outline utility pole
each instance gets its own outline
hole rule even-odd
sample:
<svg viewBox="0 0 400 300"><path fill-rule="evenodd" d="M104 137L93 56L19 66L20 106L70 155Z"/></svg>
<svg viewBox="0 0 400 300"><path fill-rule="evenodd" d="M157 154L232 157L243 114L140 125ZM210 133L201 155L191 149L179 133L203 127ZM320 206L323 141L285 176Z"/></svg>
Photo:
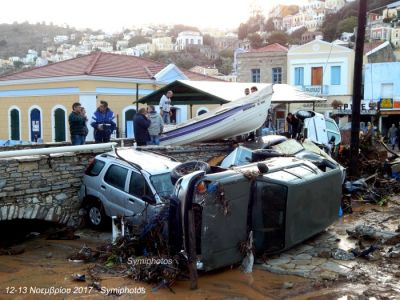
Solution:
<svg viewBox="0 0 400 300"><path fill-rule="evenodd" d="M367 7L367 0L359 0L359 10L356 43L354 67L353 89L352 112L351 134L350 155L350 176L355 177L359 175L358 165L359 149L360 114L360 110L362 93L362 78L363 56L363 52L365 36L366 17Z"/></svg>

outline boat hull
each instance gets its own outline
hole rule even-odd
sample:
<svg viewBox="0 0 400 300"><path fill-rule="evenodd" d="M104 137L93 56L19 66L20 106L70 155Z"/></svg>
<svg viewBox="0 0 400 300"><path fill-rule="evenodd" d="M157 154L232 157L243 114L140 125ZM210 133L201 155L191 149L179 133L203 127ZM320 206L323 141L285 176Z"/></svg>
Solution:
<svg viewBox="0 0 400 300"><path fill-rule="evenodd" d="M249 100L243 99L235 105L235 103L229 103L226 108L223 107L216 112L194 122L190 122L186 125L180 127L167 132L161 138L160 145L181 145L198 142L202 142L229 138L248 133L261 127L266 120L271 101L271 94L267 91L260 91L258 96L249 97Z"/></svg>

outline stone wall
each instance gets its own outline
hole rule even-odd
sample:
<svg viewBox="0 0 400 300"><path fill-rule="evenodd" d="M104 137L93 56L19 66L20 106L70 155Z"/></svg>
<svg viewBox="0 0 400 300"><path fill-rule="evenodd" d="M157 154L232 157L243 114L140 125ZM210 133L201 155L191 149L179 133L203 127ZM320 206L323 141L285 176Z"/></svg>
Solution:
<svg viewBox="0 0 400 300"><path fill-rule="evenodd" d="M85 212L81 210L78 194L84 170L90 160L96 155L103 152L81 151L82 152L7 158L0 159L0 221L16 219L39 219L78 227ZM218 143L214 144L202 144L178 147L142 147L174 158L180 161L185 161L195 159L207 161L213 157L225 155L231 151L232 145L228 143Z"/></svg>

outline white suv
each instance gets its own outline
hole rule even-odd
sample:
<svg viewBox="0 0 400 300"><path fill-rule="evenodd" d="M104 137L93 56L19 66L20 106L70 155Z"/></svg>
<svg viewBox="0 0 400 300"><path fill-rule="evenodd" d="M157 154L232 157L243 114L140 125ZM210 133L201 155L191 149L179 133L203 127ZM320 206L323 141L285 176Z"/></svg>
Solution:
<svg viewBox="0 0 400 300"><path fill-rule="evenodd" d="M123 148L116 151L98 155L91 161L86 170L83 178L83 182L79 194L79 198L86 209L89 223L93 227L102 227L106 221L106 216L123 216L130 217L139 224L149 215L157 211L160 206L165 202L163 198L171 195L174 187L172 184L170 174L172 169L180 163L170 158L160 155L145 151L140 151L129 148Z"/></svg>

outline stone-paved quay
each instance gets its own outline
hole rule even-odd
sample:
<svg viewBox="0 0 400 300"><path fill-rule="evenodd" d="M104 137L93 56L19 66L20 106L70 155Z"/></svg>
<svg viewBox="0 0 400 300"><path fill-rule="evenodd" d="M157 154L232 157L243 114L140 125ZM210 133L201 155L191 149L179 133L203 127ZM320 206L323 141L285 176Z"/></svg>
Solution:
<svg viewBox="0 0 400 300"><path fill-rule="evenodd" d="M400 276L400 196L391 196L386 207L365 204L353 209L353 214L346 215L326 230L301 244L278 255L268 256L262 260L256 260L255 268L283 275L295 275L313 280L316 284L321 281L330 282L336 287L330 290L339 290L355 297L361 297L375 295L387 296L377 299L399 299L400 289L398 283ZM361 239L351 237L346 233L359 227L374 228L378 232L383 232L382 238L375 239ZM376 249L364 257L354 257L350 250L368 249L371 245ZM288 282L285 288L292 288L293 283ZM387 233L391 233L394 238L388 239Z"/></svg>
<svg viewBox="0 0 400 300"><path fill-rule="evenodd" d="M342 276L345 277L351 273L354 266L357 265L357 261L350 261L336 260L331 257L331 253L339 246L340 239L330 232L324 232L310 240L277 256L268 257L265 262L257 261L259 264L255 264L255 268L257 268L279 274L288 275L295 275L310 278L317 278L331 280L335 280Z"/></svg>

